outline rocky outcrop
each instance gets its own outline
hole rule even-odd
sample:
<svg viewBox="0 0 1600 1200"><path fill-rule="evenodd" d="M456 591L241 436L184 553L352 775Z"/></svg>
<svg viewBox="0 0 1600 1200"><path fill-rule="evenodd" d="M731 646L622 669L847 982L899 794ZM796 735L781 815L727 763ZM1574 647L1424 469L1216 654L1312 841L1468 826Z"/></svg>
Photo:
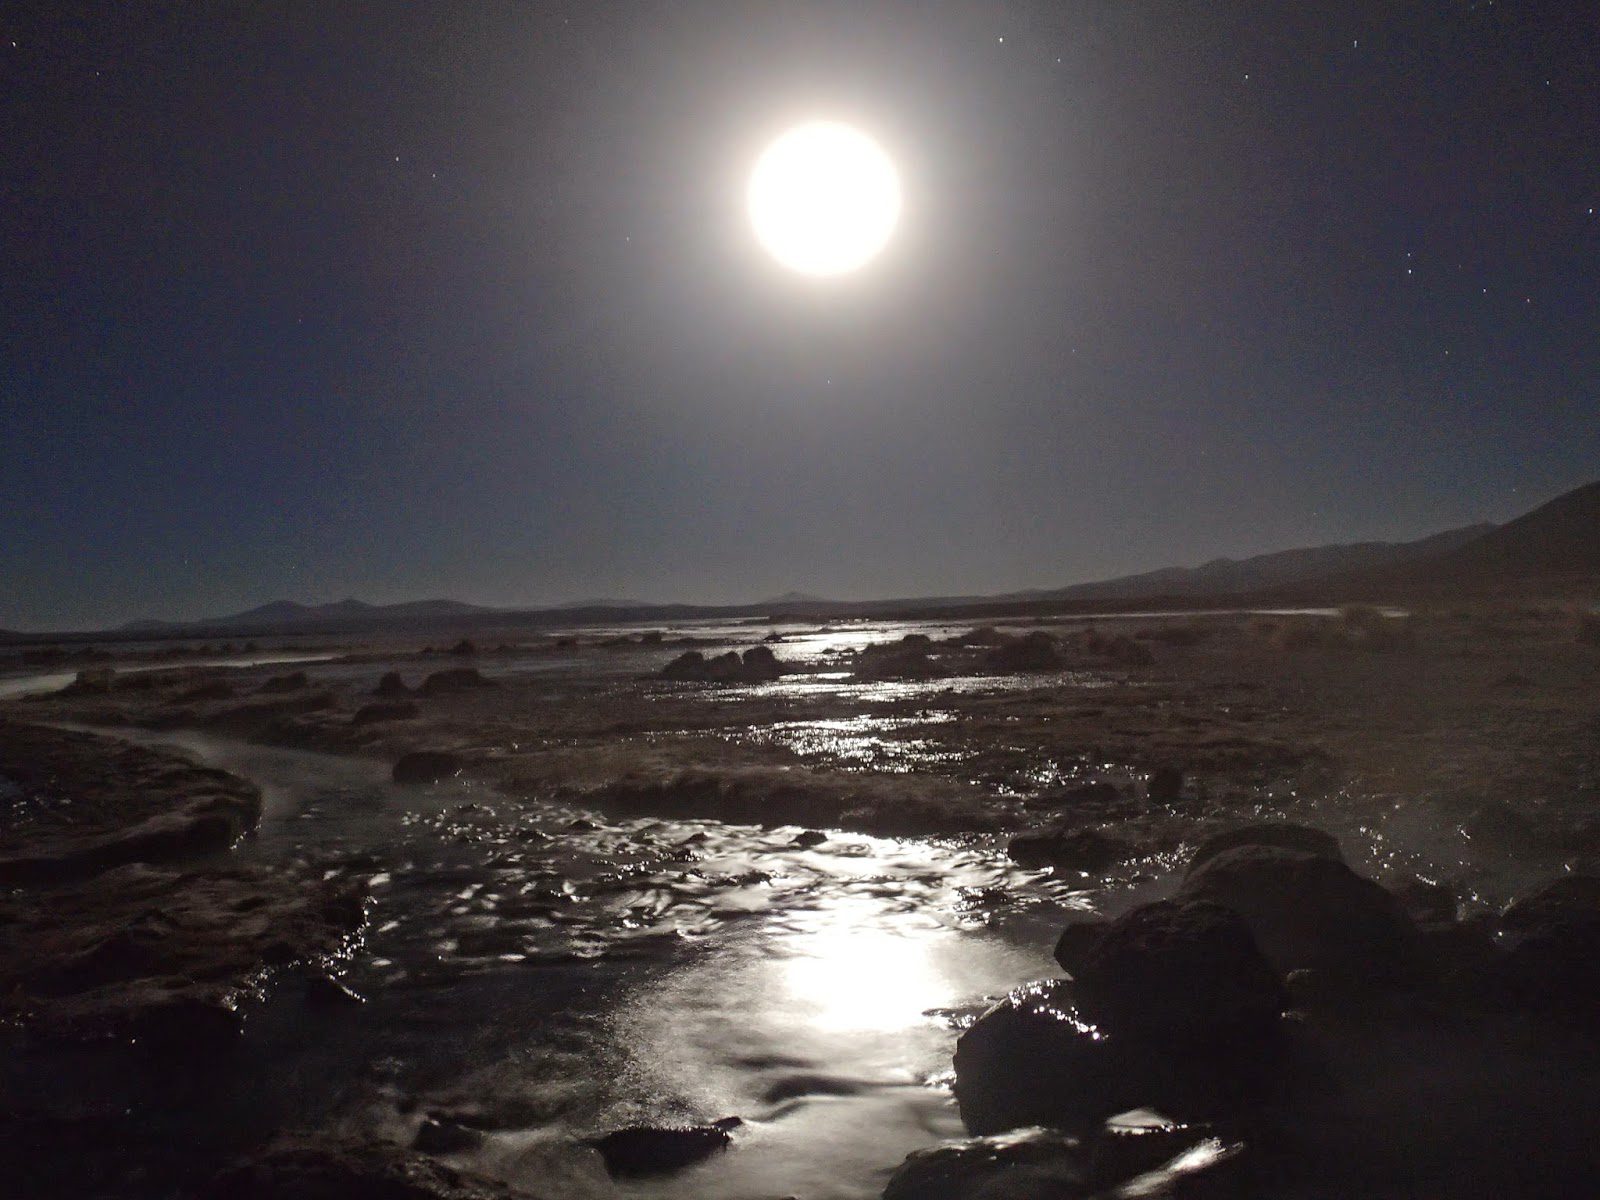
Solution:
<svg viewBox="0 0 1600 1200"><path fill-rule="evenodd" d="M1136 909L1116 920L1072 926L1057 950L1074 979L1026 984L986 1013L957 1041L955 1094L968 1129L980 1135L1034 1123L1075 1130L1089 1127L1119 1111L1147 1106L1187 1119L1210 1120L1254 1107L1273 1091L1286 1052L1280 1017L1288 1001L1281 982L1238 915L1213 904L1163 901Z"/></svg>
<svg viewBox="0 0 1600 1200"><path fill-rule="evenodd" d="M1089 1155L1080 1140L1036 1126L999 1134L951 1142L912 1153L896 1171L883 1192L883 1200L977 1200L981 1197L1069 1200L1088 1194L1091 1176Z"/></svg>
<svg viewBox="0 0 1600 1200"><path fill-rule="evenodd" d="M363 920L365 891L356 883L257 867L238 866L183 870L132 864L71 885L15 892L6 898L0 945L0 1003L7 1017L43 1034L60 1037L136 1036L182 1053L202 1048L208 1039L237 1032L240 1004L253 993L265 971L338 954Z"/></svg>
<svg viewBox="0 0 1600 1200"><path fill-rule="evenodd" d="M1151 1075L1154 1062L1095 1023L1077 1005L1072 985L1059 981L1041 981L1018 988L984 1014L958 1039L954 1056L954 1090L964 1124L973 1134L984 1135L1027 1126L1079 1127L1096 1124L1114 1113L1149 1102L1141 1083Z"/></svg>
<svg viewBox="0 0 1600 1200"><path fill-rule="evenodd" d="M883 1193L884 1200L1078 1200L1089 1197L1231 1197L1245 1194L1237 1168L1243 1146L1223 1141L1206 1128L1182 1125L1148 1112L1132 1112L1079 1139L1041 1126L950 1142L910 1154L891 1178Z"/></svg>
<svg viewBox="0 0 1600 1200"><path fill-rule="evenodd" d="M47 883L79 879L131 862L167 862L227 848L259 821L261 793L246 781L171 753L144 748L97 735L0 722L0 772L16 782L27 796L0 830L0 884Z"/></svg>
<svg viewBox="0 0 1600 1200"><path fill-rule="evenodd" d="M745 651L742 655L732 650L708 660L700 651L686 651L660 669L660 678L696 682L727 683L756 683L774 680L783 674L783 665L766 645L760 645Z"/></svg>
<svg viewBox="0 0 1600 1200"><path fill-rule="evenodd" d="M1343 861L1321 854L1271 845L1247 844L1220 851L1190 870L1178 894L1185 899L1211 901L1233 910L1243 918L1261 949L1281 973L1302 970L1316 971L1336 990L1360 991L1417 982L1421 960L1417 930L1399 901L1378 884L1355 873Z"/></svg>
<svg viewBox="0 0 1600 1200"><path fill-rule="evenodd" d="M411 696L411 690L405 683L403 678L398 672L390 671L381 676L372 694L382 699L400 699Z"/></svg>
<svg viewBox="0 0 1600 1200"><path fill-rule="evenodd" d="M1123 1035L1139 1037L1156 1044L1247 1043L1269 1037L1288 1002L1278 975L1258 948L1246 923L1231 910L1205 902L1162 901L1137 908L1103 927L1072 957L1072 972L1082 1003L1104 1024Z"/></svg>
<svg viewBox="0 0 1600 1200"><path fill-rule="evenodd" d="M991 647L980 658L981 670L1004 674L1054 671L1063 668L1064 662L1058 640L1053 636L1042 631L1034 631L1022 637L1008 639Z"/></svg>
<svg viewBox="0 0 1600 1200"><path fill-rule="evenodd" d="M385 1143L355 1142L312 1136L281 1138L260 1153L221 1172L195 1194L194 1200L538 1200L532 1195L442 1164L424 1154Z"/></svg>

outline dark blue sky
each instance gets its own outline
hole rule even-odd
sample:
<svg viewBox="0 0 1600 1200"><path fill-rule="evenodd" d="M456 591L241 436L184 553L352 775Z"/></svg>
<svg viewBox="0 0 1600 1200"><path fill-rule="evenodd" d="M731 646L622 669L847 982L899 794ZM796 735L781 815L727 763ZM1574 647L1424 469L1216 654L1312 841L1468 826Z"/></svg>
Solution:
<svg viewBox="0 0 1600 1200"><path fill-rule="evenodd" d="M0 27L0 627L42 628L218 614L275 598L396 600L439 595L506 605L599 596L736 601L796 588L845 597L1009 590L1316 542L1410 536L1518 512L1600 474L1600 9L1586 3L1116 4L318 3L5 7ZM868 128L900 165L907 210L888 252L860 274L826 283L786 274L755 247L741 207L745 173L767 138L803 117L838 117Z"/></svg>

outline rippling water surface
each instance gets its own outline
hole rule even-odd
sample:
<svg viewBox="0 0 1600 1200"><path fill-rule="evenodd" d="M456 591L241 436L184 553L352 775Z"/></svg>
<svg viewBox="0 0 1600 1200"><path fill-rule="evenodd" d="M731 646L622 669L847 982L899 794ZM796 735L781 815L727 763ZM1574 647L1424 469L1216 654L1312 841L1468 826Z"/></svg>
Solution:
<svg viewBox="0 0 1600 1200"><path fill-rule="evenodd" d="M1085 905L1085 894L1011 864L994 839L898 840L837 833L815 847L794 844L798 829L724 825L713 821L609 820L596 812L509 800L458 782L420 790L389 785L377 765L182 734L139 736L181 746L263 785L267 817L245 855L352 866L373 880L376 923L345 978L370 1001L352 1010L309 1013L287 987L248 1023L246 1060L261 1071L249 1107L404 1136L429 1111L487 1129L465 1161L533 1187L560 1171L573 1194L610 1189L569 1141L629 1123L743 1118L731 1152L690 1170L623 1189L658 1196L875 1196L904 1153L961 1131L943 1078L961 1021L1021 980L1054 971L1047 950L1066 910ZM219 1118L237 1098L218 1095Z"/></svg>

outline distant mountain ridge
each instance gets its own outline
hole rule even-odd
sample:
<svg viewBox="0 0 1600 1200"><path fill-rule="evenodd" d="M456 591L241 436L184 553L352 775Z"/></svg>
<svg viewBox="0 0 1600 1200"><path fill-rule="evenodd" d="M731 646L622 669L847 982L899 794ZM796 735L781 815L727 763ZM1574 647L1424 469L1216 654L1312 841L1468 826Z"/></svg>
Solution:
<svg viewBox="0 0 1600 1200"><path fill-rule="evenodd" d="M1399 600L1428 593L1484 594L1555 585L1576 596L1600 594L1600 480L1572 490L1501 526L1483 522L1408 542L1366 542L1291 549L1237 560L1218 558L1195 567L1172 567L1105 580L1004 594L889 599L874 601L830 601L794 590L750 605L643 604L630 601L591 600L536 608L495 608L442 598L377 606L351 598L320 606L281 600L228 616L195 622L135 621L107 632L158 637L189 637L212 632L351 633L405 624L480 628L515 623L542 625L725 618L927 615L989 617L1055 605L1063 611L1088 611L1091 604L1149 603L1178 608L1189 602L1205 604L1330 603L1387 596ZM64 635L0 632L0 641L38 641ZM100 636L85 632L68 636L79 640Z"/></svg>
<svg viewBox="0 0 1600 1200"><path fill-rule="evenodd" d="M1498 528L1491 523L1479 523L1408 542L1366 542L1328 545L1265 553L1240 560L1217 558L1197 567L1174 567L1049 590L1029 590L1006 597L1039 601L1066 599L1169 597L1183 596L1204 597L1237 595L1363 568L1388 566L1433 558L1472 543Z"/></svg>
<svg viewBox="0 0 1600 1200"><path fill-rule="evenodd" d="M190 622L136 621L117 627L117 632L137 632L181 629L185 628L282 627L361 621L384 622L486 614L499 610L454 600L442 599L403 602L387 605L376 605L351 598L327 604L307 605L289 600L274 601L243 612L215 618L206 618Z"/></svg>
<svg viewBox="0 0 1600 1200"><path fill-rule="evenodd" d="M1565 493L1519 517L1443 553L1418 560L1356 570L1306 581L1306 588L1339 589L1351 595L1395 595L1444 590L1471 594L1540 586L1554 587L1600 581L1600 480Z"/></svg>

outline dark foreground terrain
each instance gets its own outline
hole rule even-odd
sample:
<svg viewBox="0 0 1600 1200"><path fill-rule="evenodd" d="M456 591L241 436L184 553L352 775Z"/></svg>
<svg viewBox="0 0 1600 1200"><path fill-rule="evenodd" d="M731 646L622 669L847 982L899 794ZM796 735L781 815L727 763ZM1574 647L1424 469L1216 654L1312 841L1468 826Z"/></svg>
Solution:
<svg viewBox="0 0 1600 1200"><path fill-rule="evenodd" d="M1600 967L1600 656L1591 619L1535 606L1387 616L1375 611L968 625L849 623L834 629L758 624L485 639L444 649L336 646L317 664L133 668L97 662L66 687L0 703L0 1012L0 1154L9 1195L129 1197L802 1196L1572 1196L1600 1182Z"/></svg>

